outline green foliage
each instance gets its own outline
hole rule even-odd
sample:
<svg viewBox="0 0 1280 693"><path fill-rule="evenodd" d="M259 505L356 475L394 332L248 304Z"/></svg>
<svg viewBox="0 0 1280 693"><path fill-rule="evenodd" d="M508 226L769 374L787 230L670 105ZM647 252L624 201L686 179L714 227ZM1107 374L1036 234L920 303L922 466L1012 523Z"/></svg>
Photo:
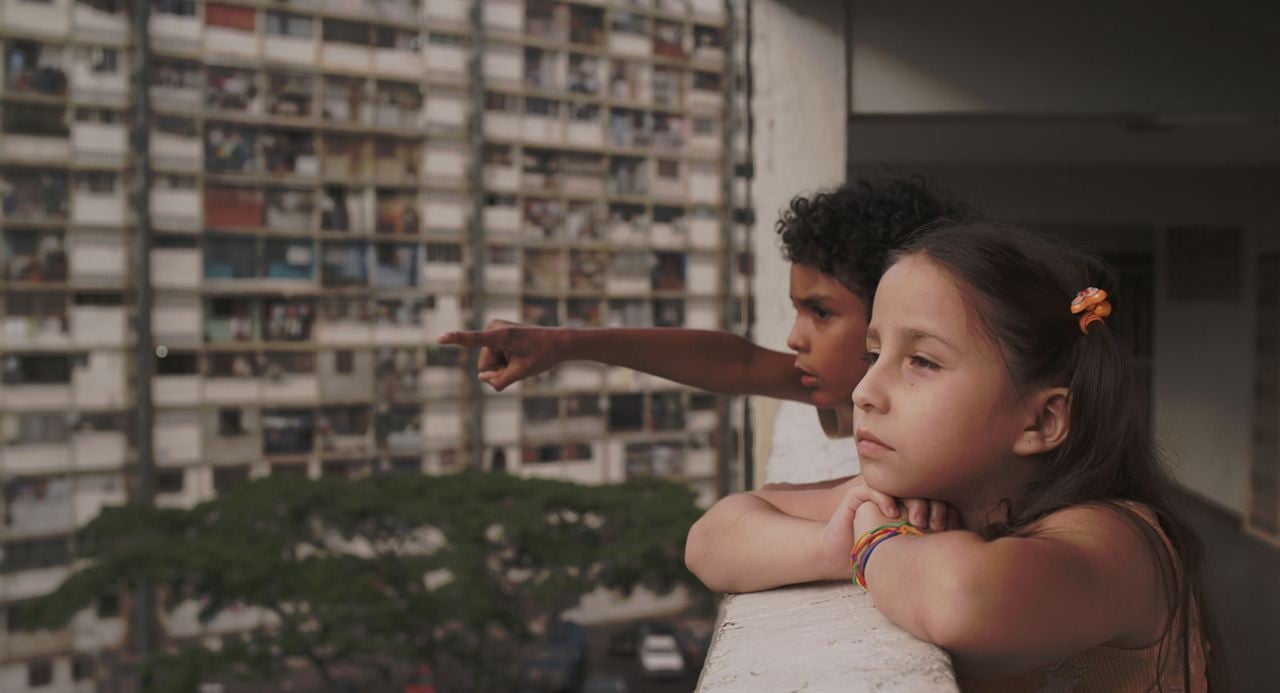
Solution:
<svg viewBox="0 0 1280 693"><path fill-rule="evenodd" d="M494 667L510 669L511 657L494 660L527 636L528 622L554 616L600 584L627 593L640 586L665 594L680 584L700 593L700 585L683 566L684 536L699 515L691 489L672 482L648 478L611 486L586 486L563 482L467 472L442 477L383 475L357 480L270 478L247 483L189 510L130 507L108 509L80 532L78 558L89 559L52 594L27 604L23 616L34 627L60 627L99 597L147 583L158 587L168 608L193 599L206 622L229 607L253 607L273 614L277 624L209 651L199 643L172 643L145 666L155 674L149 691L191 690L191 683L216 675L263 679L276 675L283 661L306 661L330 689L353 671L362 679L388 678L394 664L427 663L469 674L468 688L500 686Z"/></svg>

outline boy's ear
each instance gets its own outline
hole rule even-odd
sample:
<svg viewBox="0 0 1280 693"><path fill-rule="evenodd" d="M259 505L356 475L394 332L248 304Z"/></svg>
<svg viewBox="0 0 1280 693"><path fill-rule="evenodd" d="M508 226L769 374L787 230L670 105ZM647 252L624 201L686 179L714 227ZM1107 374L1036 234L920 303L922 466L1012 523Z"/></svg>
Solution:
<svg viewBox="0 0 1280 693"><path fill-rule="evenodd" d="M1041 389L1028 402L1028 413L1035 416L1014 442L1014 453L1022 456L1032 456L1052 451L1064 442L1070 430L1070 413L1069 390L1063 387Z"/></svg>

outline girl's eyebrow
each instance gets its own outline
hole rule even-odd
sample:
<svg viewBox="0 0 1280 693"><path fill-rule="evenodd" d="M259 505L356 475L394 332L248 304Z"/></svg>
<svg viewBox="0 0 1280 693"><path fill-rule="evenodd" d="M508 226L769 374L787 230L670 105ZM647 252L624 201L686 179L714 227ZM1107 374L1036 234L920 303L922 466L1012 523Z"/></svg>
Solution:
<svg viewBox="0 0 1280 693"><path fill-rule="evenodd" d="M955 345L938 335L918 328L907 328L902 332L908 341L923 341L932 340L938 342L954 351L960 351Z"/></svg>

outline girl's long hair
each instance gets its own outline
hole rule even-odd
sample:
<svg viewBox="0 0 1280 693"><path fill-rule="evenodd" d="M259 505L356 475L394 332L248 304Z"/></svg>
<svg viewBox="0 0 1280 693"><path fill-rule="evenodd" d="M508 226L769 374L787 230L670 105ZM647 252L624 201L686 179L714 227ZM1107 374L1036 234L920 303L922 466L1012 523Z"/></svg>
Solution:
<svg viewBox="0 0 1280 693"><path fill-rule="evenodd" d="M1190 686L1188 630L1193 617L1197 617L1203 640L1209 690L1227 690L1218 638L1203 588L1203 547L1194 533L1172 510L1170 478L1154 443L1146 406L1140 395L1134 358L1114 326L1127 309L1114 271L1098 257L1068 248L1028 231L983 222L926 229L894 257L921 253L948 270L966 290L986 330L998 345L1015 386L1024 392L1040 387L1068 387L1070 432L1062 444L1042 457L1023 496L1006 500L1008 521L982 529L987 538L1022 534L1030 524L1060 509L1085 503L1110 507L1138 527L1152 549L1169 597L1169 618L1159 659L1162 670L1169 655L1170 632L1178 625L1184 684ZM1088 286L1106 290L1115 312L1105 324L1093 323L1084 334L1069 307L1074 295ZM1175 551L1172 556L1150 526L1119 500L1136 501L1152 509Z"/></svg>

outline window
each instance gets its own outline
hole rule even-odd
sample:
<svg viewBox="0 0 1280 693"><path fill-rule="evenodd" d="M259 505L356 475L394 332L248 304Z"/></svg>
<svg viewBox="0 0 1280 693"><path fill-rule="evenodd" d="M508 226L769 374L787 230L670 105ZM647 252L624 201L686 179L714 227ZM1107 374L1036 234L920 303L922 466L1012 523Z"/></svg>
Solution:
<svg viewBox="0 0 1280 693"><path fill-rule="evenodd" d="M313 30L313 21L311 17L276 11L267 11L266 16L265 30L268 35L288 36L300 38L308 38L312 36Z"/></svg>
<svg viewBox="0 0 1280 693"><path fill-rule="evenodd" d="M370 24L330 19L323 19L323 40L328 41L341 42L367 46L371 44L371 37Z"/></svg>
<svg viewBox="0 0 1280 693"><path fill-rule="evenodd" d="M119 59L118 50L111 48L96 46L87 49L87 54L88 62L92 71L96 73L116 73L119 69Z"/></svg>
<svg viewBox="0 0 1280 693"><path fill-rule="evenodd" d="M176 376L195 375L198 371L198 360L196 352L183 352L169 351L162 357L157 354L155 368L155 375L160 376L172 375Z"/></svg>
<svg viewBox="0 0 1280 693"><path fill-rule="evenodd" d="M51 660L36 660L28 663L27 672L27 683L28 687L33 688L43 687L52 684L53 678L53 666Z"/></svg>
<svg viewBox="0 0 1280 693"><path fill-rule="evenodd" d="M157 471L156 482L156 488L159 493L180 493L184 490L185 474L183 470L167 469Z"/></svg>
<svg viewBox="0 0 1280 693"><path fill-rule="evenodd" d="M644 429L644 399L642 394L627 394L625 395L610 395L609 400L609 431L632 431Z"/></svg>
<svg viewBox="0 0 1280 693"><path fill-rule="evenodd" d="M0 558L0 574L9 574L14 572L39 569L67 564L71 559L67 537L58 537L24 540L9 542L3 546L3 554Z"/></svg>
<svg viewBox="0 0 1280 693"><path fill-rule="evenodd" d="M224 408L219 410L218 415L218 432L220 436L239 436L247 433L243 423L243 410L234 408Z"/></svg>
<svg viewBox="0 0 1280 693"><path fill-rule="evenodd" d="M249 479L249 468L246 464L241 466L223 467L215 468L213 472L213 482L215 490L218 494L224 492Z"/></svg>
<svg viewBox="0 0 1280 693"><path fill-rule="evenodd" d="M351 350L340 350L335 352L335 369L338 374L350 374L354 372L354 352Z"/></svg>
<svg viewBox="0 0 1280 693"><path fill-rule="evenodd" d="M92 657L88 655L76 655L72 660L72 679L75 681L82 681L90 679L94 677L96 669L96 663Z"/></svg>
<svg viewBox="0 0 1280 693"><path fill-rule="evenodd" d="M462 247L460 244L446 243L428 243L426 246L426 261L429 263L451 263L456 264L462 262Z"/></svg>

